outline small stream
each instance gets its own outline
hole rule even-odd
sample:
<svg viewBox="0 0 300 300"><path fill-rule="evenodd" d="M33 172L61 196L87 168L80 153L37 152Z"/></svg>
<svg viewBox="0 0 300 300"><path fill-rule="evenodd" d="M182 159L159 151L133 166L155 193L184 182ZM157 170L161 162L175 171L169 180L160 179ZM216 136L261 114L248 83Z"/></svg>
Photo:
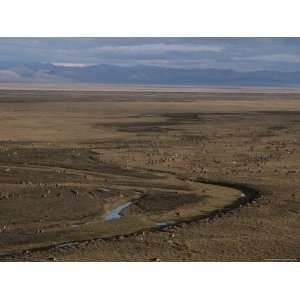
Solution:
<svg viewBox="0 0 300 300"><path fill-rule="evenodd" d="M82 242L97 239L115 237L119 235L128 235L149 230L158 230L167 226L190 221L212 218L217 215L231 211L249 203L260 197L261 193L252 187L243 184L220 181L202 178L198 178L191 180L183 178L177 178L176 174L169 172L159 173L176 180L187 181L193 184L200 183L214 186L225 187L239 191L241 195L236 199L227 199L222 207L209 210L206 214L199 213L199 216L195 216L170 220L158 219L159 216L146 215L132 220L132 216L124 216L124 224L123 221L122 211L135 203L138 199L151 192L151 186L145 185L141 192L134 190L135 196L128 201L118 206L103 214L103 208L99 209L99 214L95 219L88 222L75 223L76 221L66 223L72 228L77 228L77 230L66 232L58 227L62 235L58 234L47 241L47 232L40 237L35 235L28 238L28 242L14 245L7 249L0 249L0 257L12 255L12 253L19 252L26 250L31 251L37 250L38 251L45 250L54 247L75 246ZM113 221L113 220L120 220L115 223L113 222L102 228L82 228L80 227L89 224L95 224ZM48 171L50 168L43 168L39 166L31 166L31 168L40 168ZM154 170L149 170L149 172L159 172ZM111 189L105 189L101 187L105 192ZM63 237L66 242L60 242ZM128 186L133 189L130 183ZM51 230L49 237L52 237ZM142 187L136 187L138 190ZM127 217L130 217L127 223ZM86 240L84 239L86 233ZM155 221L151 221L155 218Z"/></svg>
<svg viewBox="0 0 300 300"><path fill-rule="evenodd" d="M129 201L115 208L109 212L104 216L104 220L106 221L110 221L116 219L120 219L122 216L120 214L122 210L130 206L132 203L133 202ZM175 221L168 221L164 222L160 222L153 225L158 228L162 228L176 223Z"/></svg>
<svg viewBox="0 0 300 300"><path fill-rule="evenodd" d="M109 212L104 216L105 221L110 221L112 220L121 218L121 216L120 214L122 210L130 206L132 203L130 200L129 202L125 202L127 203L121 205L116 208L115 208Z"/></svg>
<svg viewBox="0 0 300 300"><path fill-rule="evenodd" d="M163 222L157 223L156 222L155 227L160 228L161 228L171 225L173 225L177 222L173 221L165 221L167 222Z"/></svg>

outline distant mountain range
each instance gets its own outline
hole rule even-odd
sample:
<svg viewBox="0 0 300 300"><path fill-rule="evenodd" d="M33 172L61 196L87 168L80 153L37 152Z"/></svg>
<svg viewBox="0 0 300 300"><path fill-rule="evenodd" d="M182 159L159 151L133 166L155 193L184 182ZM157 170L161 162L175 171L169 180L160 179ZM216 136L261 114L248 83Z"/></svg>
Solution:
<svg viewBox="0 0 300 300"><path fill-rule="evenodd" d="M257 71L241 72L232 70L216 69L182 69L148 66L143 65L127 67L112 65L105 65L105 64L81 67L75 66L66 66L47 63L22 63L0 62L0 82L44 82L49 82L53 83L58 82L91 83L124 84L147 84L192 85L255 85L267 85L271 86L282 85L300 85L300 71L294 72L264 71Z"/></svg>

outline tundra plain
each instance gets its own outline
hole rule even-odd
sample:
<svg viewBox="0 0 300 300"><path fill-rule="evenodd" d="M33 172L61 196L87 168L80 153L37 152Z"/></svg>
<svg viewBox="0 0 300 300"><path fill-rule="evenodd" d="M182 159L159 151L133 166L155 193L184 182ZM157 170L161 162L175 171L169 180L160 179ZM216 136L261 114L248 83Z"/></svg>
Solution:
<svg viewBox="0 0 300 300"><path fill-rule="evenodd" d="M12 89L8 87L0 89L0 260L5 261L261 261L280 260L297 261L300 257L300 138L300 91L285 89L224 89L140 88L113 88L94 90L82 90Z"/></svg>

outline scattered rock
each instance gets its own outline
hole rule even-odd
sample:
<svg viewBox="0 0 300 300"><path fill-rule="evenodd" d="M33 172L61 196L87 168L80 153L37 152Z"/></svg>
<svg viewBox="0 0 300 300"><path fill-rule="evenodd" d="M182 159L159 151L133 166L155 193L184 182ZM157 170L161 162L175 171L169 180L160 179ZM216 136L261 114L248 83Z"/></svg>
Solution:
<svg viewBox="0 0 300 300"><path fill-rule="evenodd" d="M58 260L54 257L49 257L49 261L54 261L54 262Z"/></svg>
<svg viewBox="0 0 300 300"><path fill-rule="evenodd" d="M154 262L159 262L162 261L158 258L152 258L151 261Z"/></svg>
<svg viewBox="0 0 300 300"><path fill-rule="evenodd" d="M80 193L77 191L72 189L71 192L76 196Z"/></svg>

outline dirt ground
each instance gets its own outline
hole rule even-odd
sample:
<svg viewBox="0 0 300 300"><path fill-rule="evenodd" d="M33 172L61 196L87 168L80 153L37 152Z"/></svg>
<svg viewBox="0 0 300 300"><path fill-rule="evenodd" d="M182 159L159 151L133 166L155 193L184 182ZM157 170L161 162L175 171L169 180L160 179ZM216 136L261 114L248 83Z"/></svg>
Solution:
<svg viewBox="0 0 300 300"><path fill-rule="evenodd" d="M283 260L295 261L300 259L300 179L300 91L274 89L262 90L225 89L219 90L158 89L112 90L104 90L0 90L0 260L7 261L256 261ZM110 213L125 204L116 219L109 220Z"/></svg>

